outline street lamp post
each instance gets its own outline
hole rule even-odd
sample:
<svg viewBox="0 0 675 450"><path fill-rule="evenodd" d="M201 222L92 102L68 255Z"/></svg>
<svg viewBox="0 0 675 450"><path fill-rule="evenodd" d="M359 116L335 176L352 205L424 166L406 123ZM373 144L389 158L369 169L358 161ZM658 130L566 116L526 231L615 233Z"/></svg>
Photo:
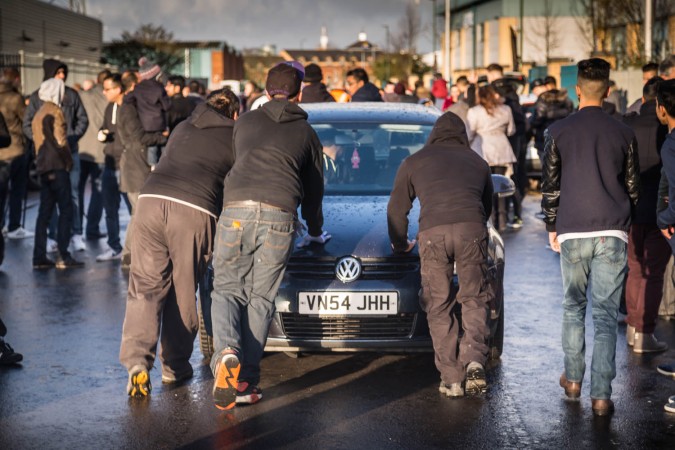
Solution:
<svg viewBox="0 0 675 450"><path fill-rule="evenodd" d="M390 32L389 25L384 24L383 27L385 28L386 36L386 50L385 57L386 75L386 79L389 80L390 76Z"/></svg>
<svg viewBox="0 0 675 450"><path fill-rule="evenodd" d="M444 70L444 78L450 82L452 81L451 74L451 69L450 40L451 36L450 17L450 0L445 0L445 37L444 41L445 47Z"/></svg>
<svg viewBox="0 0 675 450"><path fill-rule="evenodd" d="M432 0L432 40L433 62L433 71L436 72L438 71L437 56L436 46L437 36L437 16L436 18L437 10L437 0Z"/></svg>
<svg viewBox="0 0 675 450"><path fill-rule="evenodd" d="M645 0L645 56L646 62L650 62L652 57L652 33L653 11L653 7L652 0Z"/></svg>

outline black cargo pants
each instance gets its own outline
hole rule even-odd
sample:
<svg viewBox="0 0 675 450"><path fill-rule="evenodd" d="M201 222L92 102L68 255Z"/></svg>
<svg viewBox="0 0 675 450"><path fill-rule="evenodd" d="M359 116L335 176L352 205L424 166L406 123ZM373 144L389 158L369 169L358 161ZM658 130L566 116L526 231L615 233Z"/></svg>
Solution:
<svg viewBox="0 0 675 450"><path fill-rule="evenodd" d="M457 223L438 226L419 232L419 247L421 262L421 271L422 293L420 300L422 308L426 313L435 353L435 363L445 384L461 382L465 379L465 366L473 360L484 365L487 359L489 330L488 319L490 297L488 291L487 266L487 251L488 233L485 225L478 223ZM450 298L453 266L456 261L459 283L459 291L455 299ZM465 332L460 343L458 318L451 313L456 302L461 306L462 327Z"/></svg>

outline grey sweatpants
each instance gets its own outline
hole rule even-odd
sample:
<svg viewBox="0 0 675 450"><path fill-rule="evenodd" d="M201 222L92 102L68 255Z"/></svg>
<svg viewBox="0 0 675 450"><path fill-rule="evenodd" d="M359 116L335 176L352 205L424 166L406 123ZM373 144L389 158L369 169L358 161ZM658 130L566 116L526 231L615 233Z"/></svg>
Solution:
<svg viewBox="0 0 675 450"><path fill-rule="evenodd" d="M133 235L133 231L132 226L134 222L134 214L136 213L137 205L140 193L138 192L127 192L126 194L128 199L131 206L131 214L129 222L127 226L127 230L125 235L125 239L122 252L122 264L129 265L131 260L131 243Z"/></svg>
<svg viewBox="0 0 675 450"><path fill-rule="evenodd" d="M160 357L163 375L179 377L192 371L189 361L198 329L198 318L196 306L196 293L198 282L205 272L212 253L216 219L208 214L191 207L168 200L142 196L136 205L134 215L134 238L130 243L133 256L130 270L127 302L120 353L120 361L128 370L138 364L149 369L153 367L161 325L161 350Z"/></svg>

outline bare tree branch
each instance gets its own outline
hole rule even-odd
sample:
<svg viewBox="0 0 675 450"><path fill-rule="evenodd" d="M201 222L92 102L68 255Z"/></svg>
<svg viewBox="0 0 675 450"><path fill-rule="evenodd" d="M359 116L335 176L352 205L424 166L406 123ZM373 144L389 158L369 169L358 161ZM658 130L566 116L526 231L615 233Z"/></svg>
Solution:
<svg viewBox="0 0 675 450"><path fill-rule="evenodd" d="M544 12L541 21L534 23L528 31L526 38L531 45L545 55L546 63L552 58L554 53L561 46L561 31L560 20L555 14L552 0L544 0Z"/></svg>
<svg viewBox="0 0 675 450"><path fill-rule="evenodd" d="M410 0L406 6L406 9L404 14L399 21L399 32L394 34L392 39L393 47L396 51L403 51L412 54L416 54L416 49L417 41L423 29L419 12L418 7L412 0Z"/></svg>

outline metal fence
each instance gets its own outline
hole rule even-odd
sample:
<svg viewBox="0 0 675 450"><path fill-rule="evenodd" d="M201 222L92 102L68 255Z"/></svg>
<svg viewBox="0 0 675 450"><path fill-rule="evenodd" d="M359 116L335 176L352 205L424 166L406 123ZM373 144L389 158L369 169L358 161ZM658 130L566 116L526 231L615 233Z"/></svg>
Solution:
<svg viewBox="0 0 675 450"><path fill-rule="evenodd" d="M46 55L42 53L33 54L20 51L16 54L0 54L0 69L7 67L15 67L21 72L22 90L24 95L28 95L38 89L44 77L44 73L42 65L43 61L50 58L57 59L61 61L68 66L68 77L66 81L67 85L71 86L77 83L81 83L88 79L95 80L99 72L105 68L115 71L116 67L96 62L77 60L73 58L61 58L57 55Z"/></svg>

